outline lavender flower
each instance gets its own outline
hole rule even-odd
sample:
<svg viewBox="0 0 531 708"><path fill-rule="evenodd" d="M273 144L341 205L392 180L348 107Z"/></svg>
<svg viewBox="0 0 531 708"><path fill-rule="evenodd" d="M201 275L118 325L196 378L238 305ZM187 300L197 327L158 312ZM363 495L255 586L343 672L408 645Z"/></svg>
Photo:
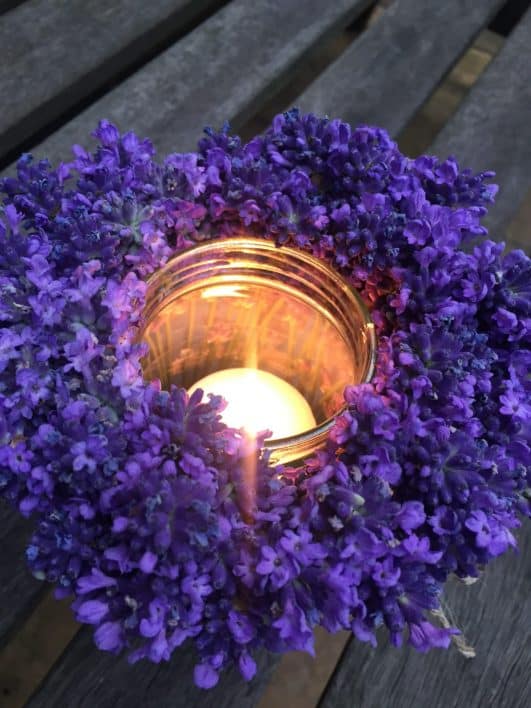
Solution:
<svg viewBox="0 0 531 708"><path fill-rule="evenodd" d="M151 144L102 121L94 135L100 143L93 153L76 146L72 163L56 169L25 154L18 163L18 176L1 180L0 222L0 490L4 499L35 519L35 531L26 555L35 576L55 583L58 597L71 596L78 620L94 625L96 646L113 653L128 649L130 660L166 661L182 642L193 641L199 658L194 674L197 685L210 689L226 666L235 662L246 680L257 672L253 654L261 645L272 651L313 650L313 628L348 629L360 640L376 643L376 629L383 624L397 647L407 638L418 651L447 646L455 630L435 627L428 620L449 574L474 577L488 561L515 545L513 531L530 512L531 260L519 250L503 256L502 247L486 239L481 220L496 192L491 173L471 174L452 159L406 158L384 131L291 112L277 116L267 133L244 144L227 130L207 131L196 153L171 156L157 164ZM329 263L354 286L369 305L379 338L377 367L372 383L346 387L346 411L337 419L325 448L299 469L274 469L256 445L257 486L251 517L238 506L250 444L219 421L219 397L205 401L178 388L162 391L158 382L144 381L140 362L145 349L135 341L146 295L145 278L179 251L207 239L232 236L242 231L301 249Z"/></svg>

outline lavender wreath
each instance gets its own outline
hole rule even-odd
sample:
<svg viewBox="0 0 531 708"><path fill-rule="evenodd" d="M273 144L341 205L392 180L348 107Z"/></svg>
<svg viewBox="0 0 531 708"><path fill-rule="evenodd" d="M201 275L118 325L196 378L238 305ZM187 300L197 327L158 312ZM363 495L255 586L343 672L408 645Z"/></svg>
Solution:
<svg viewBox="0 0 531 708"><path fill-rule="evenodd" d="M454 630L430 622L448 575L476 576L487 562L513 546L519 514L530 515L530 424L531 260L520 250L502 256L503 246L486 239L480 221L496 192L491 173L461 172L454 159L405 158L385 131L292 112L277 116L267 133L244 144L227 130L206 132L195 153L170 155L158 165L151 144L102 120L95 134L100 143L93 155L76 145L73 163L55 168L24 155L18 163L18 177L2 180L3 207L0 212L0 488L3 497L37 522L26 556L35 577L55 583L57 597L72 595L77 619L94 626L97 647L114 653L128 647L130 659L168 660L175 647L192 637L198 652L194 681L205 689L216 684L220 670L235 661L247 680L257 671L253 654L260 645L276 653L294 649L312 651L313 628L350 629L358 639L374 643L377 627L385 625L395 646L405 638L418 650L448 646ZM345 389L346 411L337 418L326 447L300 469L273 468L258 443L258 487L252 524L241 515L236 499L250 443L220 421L221 398L205 400L174 387L169 392L142 377L141 358L146 348L135 340L145 301L146 278L177 252L200 242L242 231L305 250L329 263L355 286L369 307L378 333L378 361L373 381Z"/></svg>

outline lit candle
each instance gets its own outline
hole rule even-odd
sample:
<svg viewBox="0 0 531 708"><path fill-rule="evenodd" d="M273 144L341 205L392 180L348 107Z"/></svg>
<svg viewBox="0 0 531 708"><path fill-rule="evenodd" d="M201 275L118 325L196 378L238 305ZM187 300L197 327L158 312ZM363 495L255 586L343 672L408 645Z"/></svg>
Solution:
<svg viewBox="0 0 531 708"><path fill-rule="evenodd" d="M272 431L262 444L275 465L301 464L325 445L335 419L344 409L344 392L346 385L370 381L375 358L375 330L365 306L355 290L321 260L297 249L279 247L269 239L246 236L210 239L178 254L150 278L138 341L147 342L149 350L142 362L144 378L149 381L159 380L162 390L170 390L172 385L183 386L191 393L200 388L207 393L220 394L228 404L222 418L229 426L248 431L247 437L256 437L257 432ZM199 380L205 372L217 372Z"/></svg>
<svg viewBox="0 0 531 708"><path fill-rule="evenodd" d="M228 404L222 415L223 422L230 427L243 428L251 435L266 430L271 430L273 439L283 438L298 435L316 426L316 420L307 401L296 388L277 376L265 371L251 368L233 368L215 372L202 378L189 389L190 394L200 387L206 394L211 393L222 396Z"/></svg>

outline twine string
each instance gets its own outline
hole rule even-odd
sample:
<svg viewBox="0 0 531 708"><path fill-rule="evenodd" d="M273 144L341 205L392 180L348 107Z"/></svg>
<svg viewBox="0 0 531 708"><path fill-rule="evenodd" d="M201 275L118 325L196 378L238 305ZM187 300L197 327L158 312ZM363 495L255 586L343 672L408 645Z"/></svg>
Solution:
<svg viewBox="0 0 531 708"><path fill-rule="evenodd" d="M441 597L440 608L430 612L440 623L444 628L449 629L453 627L457 627L457 623L449 605ZM473 646L469 644L463 632L458 635L452 635L452 641L461 655L468 659L475 658L476 652ZM479 579L470 577L459 580L467 585L471 585Z"/></svg>

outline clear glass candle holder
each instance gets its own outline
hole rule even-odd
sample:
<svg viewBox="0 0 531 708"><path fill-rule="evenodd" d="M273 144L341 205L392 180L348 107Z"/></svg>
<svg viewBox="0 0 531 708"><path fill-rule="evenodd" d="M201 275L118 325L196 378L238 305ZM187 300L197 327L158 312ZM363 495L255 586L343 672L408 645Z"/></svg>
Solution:
<svg viewBox="0 0 531 708"><path fill-rule="evenodd" d="M159 379L163 388L168 389L173 384L189 389L202 378L217 371L243 367L269 372L282 379L298 390L310 405L316 425L300 434L266 441L274 463L299 462L322 446L336 417L345 408L343 393L346 385L369 381L373 371L375 358L375 331L367 310L357 293L341 276L320 260L293 248L276 246L267 240L245 236L205 242L177 255L150 278L140 338L150 346L142 364L144 375L148 380ZM249 406L261 405L250 397Z"/></svg>

